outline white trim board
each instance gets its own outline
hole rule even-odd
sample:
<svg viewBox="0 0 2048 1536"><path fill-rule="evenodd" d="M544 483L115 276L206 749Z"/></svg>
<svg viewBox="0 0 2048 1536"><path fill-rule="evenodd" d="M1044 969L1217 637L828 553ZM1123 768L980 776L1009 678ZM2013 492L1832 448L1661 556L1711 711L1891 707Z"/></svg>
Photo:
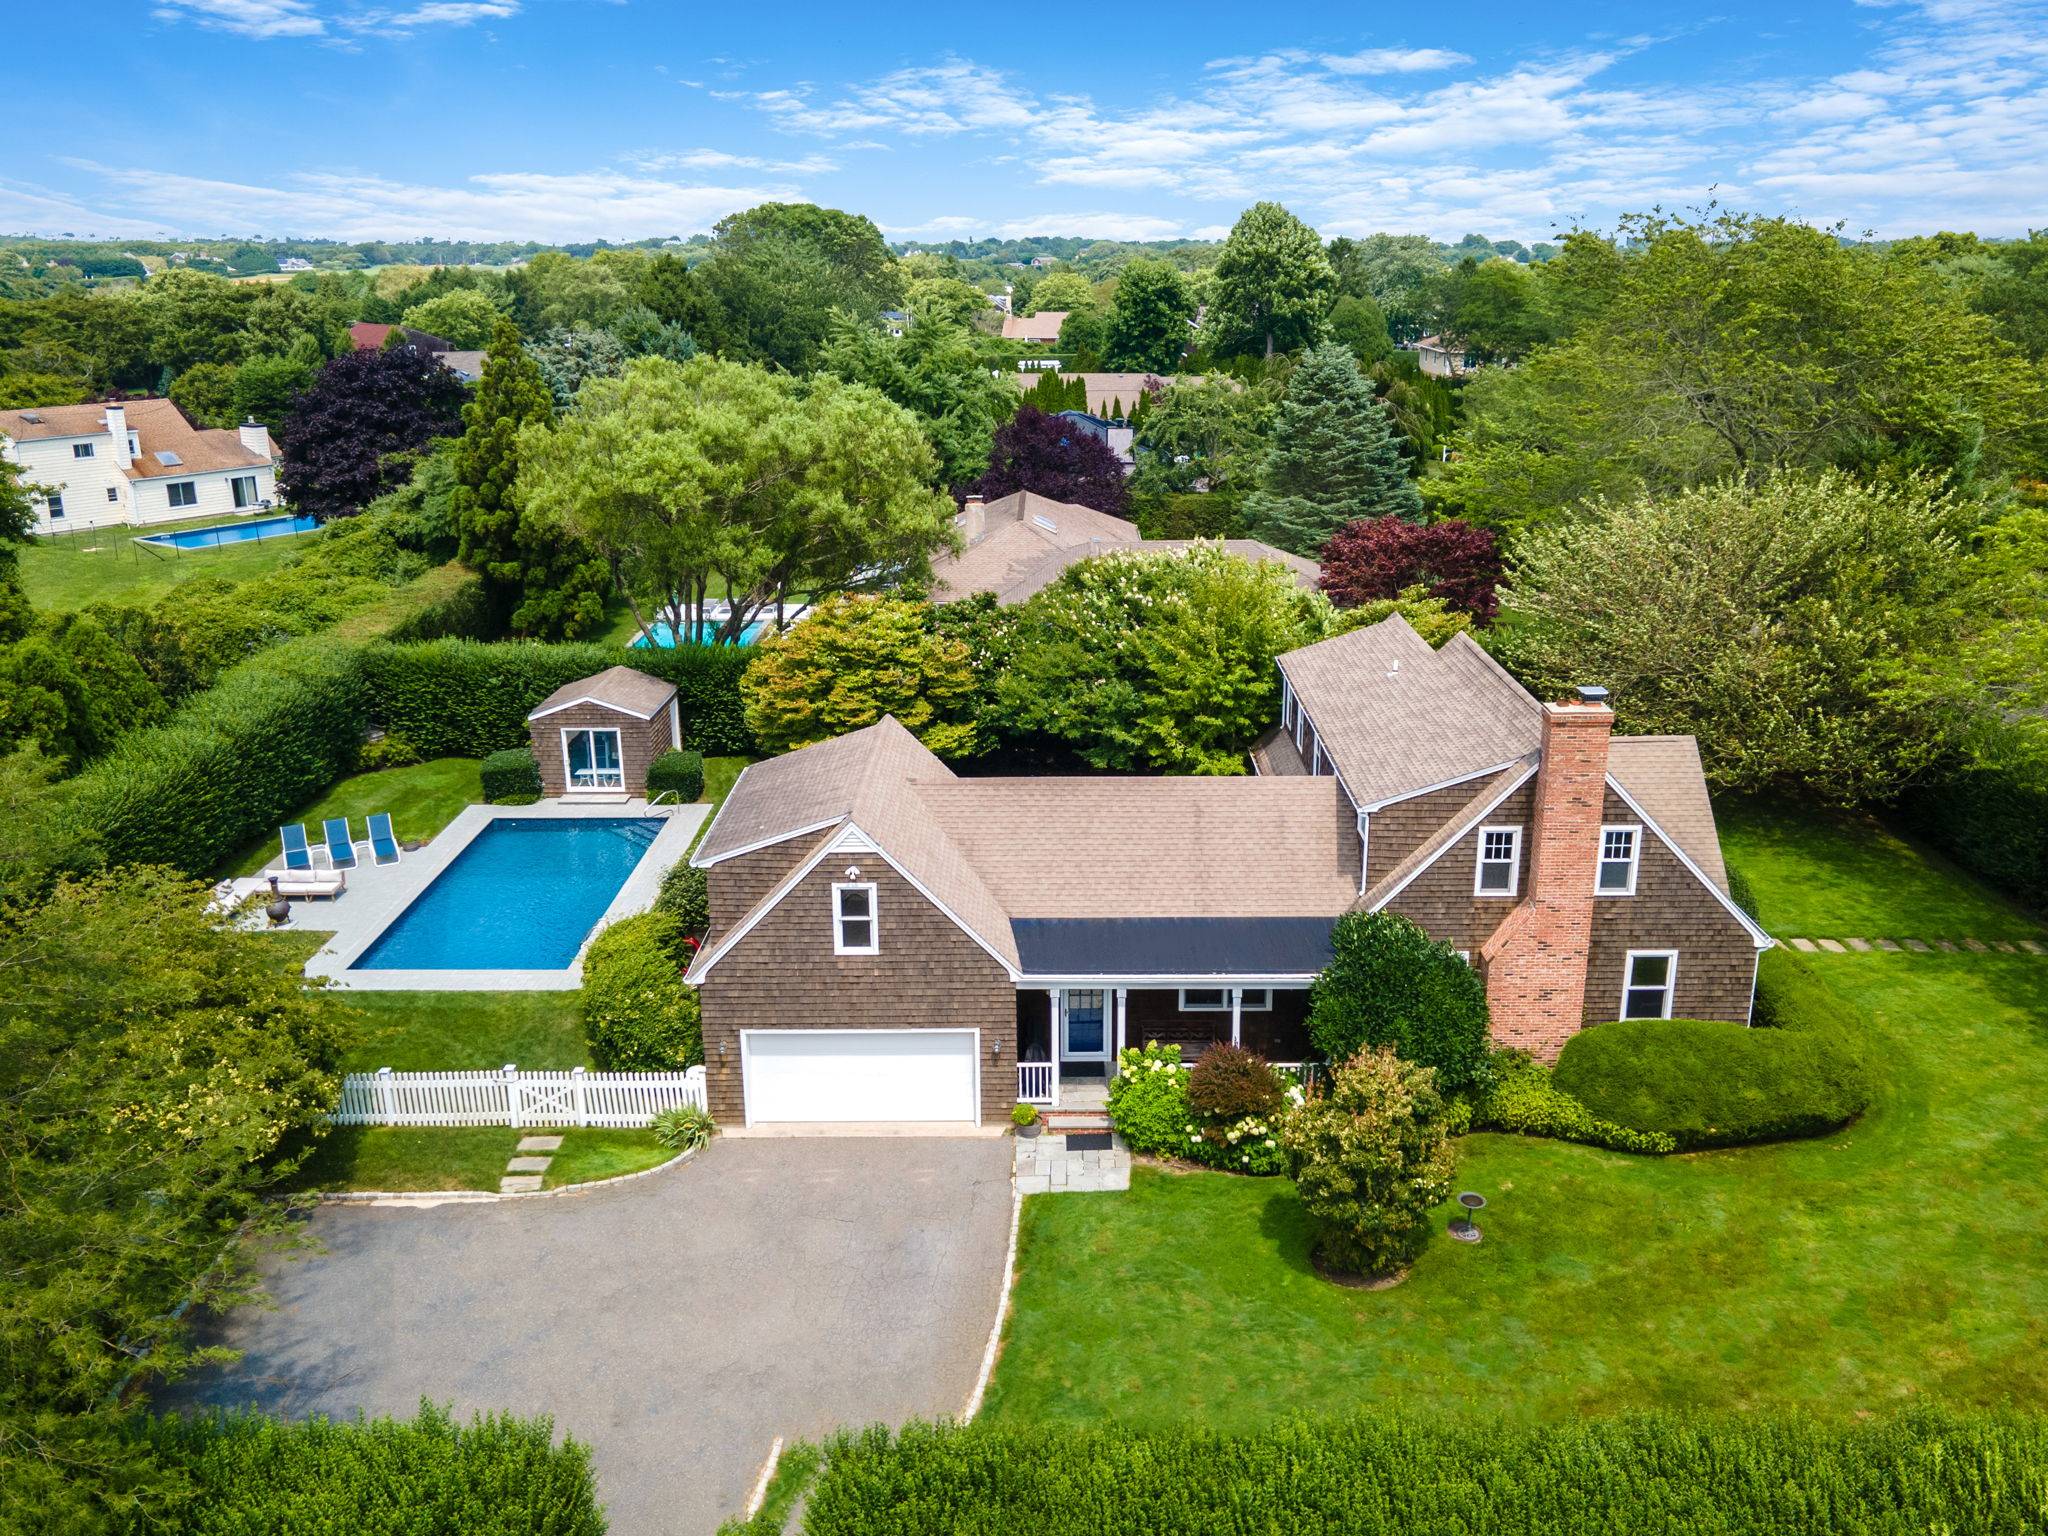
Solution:
<svg viewBox="0 0 2048 1536"><path fill-rule="evenodd" d="M1537 764L1529 763L1524 770L1477 808L1435 852L1406 875L1383 897L1367 910L1371 912L1382 910L1417 878L1453 849L1464 844L1469 835L1511 795L1534 777L1538 770Z"/></svg>
<svg viewBox="0 0 2048 1536"><path fill-rule="evenodd" d="M586 705L604 709L643 721L651 720L665 708L676 701L676 693L672 687L669 697L653 709L645 712L635 710L616 702L588 696L584 696L534 710L527 718L528 723L568 709Z"/></svg>
<svg viewBox="0 0 2048 1536"><path fill-rule="evenodd" d="M1759 951L1775 947L1777 943L1727 895L1619 782L1610 771L1605 782L1640 819L1644 828L1653 834L1710 893L1752 936L1754 947Z"/></svg>

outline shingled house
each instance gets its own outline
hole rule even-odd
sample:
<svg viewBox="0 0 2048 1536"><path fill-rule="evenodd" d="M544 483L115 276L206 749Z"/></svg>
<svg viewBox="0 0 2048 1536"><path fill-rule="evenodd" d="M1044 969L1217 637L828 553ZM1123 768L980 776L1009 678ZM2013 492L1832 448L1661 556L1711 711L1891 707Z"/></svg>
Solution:
<svg viewBox="0 0 2048 1536"><path fill-rule="evenodd" d="M1151 1039L1180 1042L1188 1054L1234 1040L1285 1063L1307 1057L1306 989L1328 959L1330 926L1346 910L1399 911L1463 952L1485 975L1497 1038L1547 1059L1583 1024L1630 1015L1750 1019L1757 954L1771 942L1731 899L1696 746L1689 737L1611 737L1612 713L1597 695L1546 705L1526 692L1465 635L1434 650L1400 617L1284 655L1282 721L1255 752L1255 778L959 778L893 720L747 768L693 855L708 872L712 930L690 973L700 987L712 1112L722 1121L1002 1121L1018 1099L1057 1104L1061 1083L1104 1080L1119 1048Z"/></svg>

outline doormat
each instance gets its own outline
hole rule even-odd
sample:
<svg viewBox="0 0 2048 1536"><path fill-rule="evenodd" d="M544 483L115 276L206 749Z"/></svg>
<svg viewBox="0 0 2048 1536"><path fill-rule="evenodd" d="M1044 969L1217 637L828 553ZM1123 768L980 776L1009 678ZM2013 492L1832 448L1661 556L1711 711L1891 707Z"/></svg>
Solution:
<svg viewBox="0 0 2048 1536"><path fill-rule="evenodd" d="M1093 1151L1110 1150L1112 1146L1112 1134L1107 1132L1068 1133L1066 1140L1066 1148L1070 1151Z"/></svg>

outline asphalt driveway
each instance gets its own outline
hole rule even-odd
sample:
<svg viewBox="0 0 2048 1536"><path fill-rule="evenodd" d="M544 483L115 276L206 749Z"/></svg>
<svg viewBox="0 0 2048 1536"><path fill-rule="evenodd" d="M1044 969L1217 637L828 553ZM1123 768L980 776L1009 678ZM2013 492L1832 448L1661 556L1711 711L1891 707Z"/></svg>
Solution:
<svg viewBox="0 0 2048 1536"><path fill-rule="evenodd" d="M591 1444L613 1536L703 1536L741 1508L774 1436L816 1436L837 1427L959 1414L971 1389L998 1303L1010 1208L1010 1145L1005 1139L796 1138L719 1141L691 1164L585 1196L428 1208L325 1206L311 1220L327 1251L265 1265L275 1310L241 1310L203 1334L244 1352L238 1366L191 1377L160 1398L160 1407L251 1404L286 1415L412 1414L422 1397L472 1409L552 1414L558 1429Z"/></svg>

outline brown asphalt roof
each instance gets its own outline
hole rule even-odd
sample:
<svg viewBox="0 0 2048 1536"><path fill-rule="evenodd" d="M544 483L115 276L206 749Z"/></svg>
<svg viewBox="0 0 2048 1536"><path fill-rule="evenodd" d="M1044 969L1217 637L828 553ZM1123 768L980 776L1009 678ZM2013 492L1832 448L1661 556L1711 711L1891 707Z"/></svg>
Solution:
<svg viewBox="0 0 2048 1536"><path fill-rule="evenodd" d="M1002 338L1040 341L1056 341L1069 311L1042 311L1030 316L1005 316L1002 328Z"/></svg>
<svg viewBox="0 0 2048 1536"><path fill-rule="evenodd" d="M674 684L623 665L615 665L593 676L567 683L549 695L528 716L529 721L571 704L586 702L617 710L642 719L652 718L678 690Z"/></svg>
<svg viewBox="0 0 2048 1536"><path fill-rule="evenodd" d="M1728 889L1727 874L1696 740L1692 736L1617 736L1611 740L1608 767L1610 776L1724 894Z"/></svg>
<svg viewBox="0 0 2048 1536"><path fill-rule="evenodd" d="M1365 807L1503 765L1540 748L1542 706L1466 634L1458 634L1440 650L1433 649L1398 613L1378 623L1282 655L1278 662L1350 792Z"/></svg>
<svg viewBox="0 0 2048 1536"><path fill-rule="evenodd" d="M272 462L272 454L251 454L235 430L195 428L169 399L150 398L0 411L0 433L18 442L42 439L104 435L107 430L105 415L109 403L122 407L128 427L137 435L141 455L123 469L129 479L169 478L232 469L264 467ZM180 463L165 464L158 455L167 450L178 454Z"/></svg>

